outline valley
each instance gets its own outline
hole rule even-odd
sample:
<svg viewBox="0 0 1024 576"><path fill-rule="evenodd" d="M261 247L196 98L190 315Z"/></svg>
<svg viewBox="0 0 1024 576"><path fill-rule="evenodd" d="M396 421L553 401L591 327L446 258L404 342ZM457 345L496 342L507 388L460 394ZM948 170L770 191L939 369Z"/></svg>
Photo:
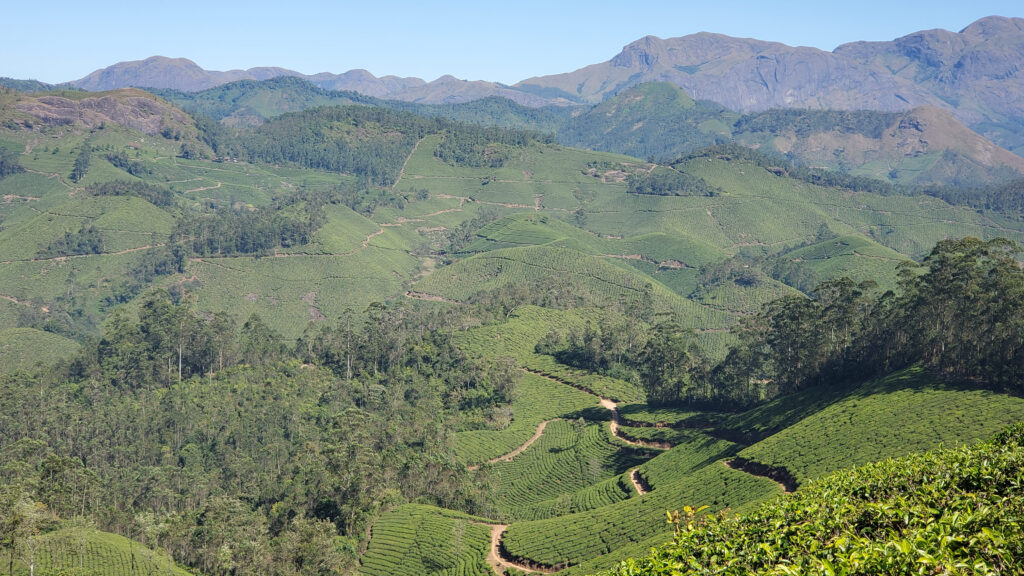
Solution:
<svg viewBox="0 0 1024 576"><path fill-rule="evenodd" d="M186 62L152 59L91 77L84 87L170 64L199 78L197 85L86 90L21 83L0 89L0 554L12 574L390 575L666 574L682 565L690 573L910 573L918 564L938 573L1015 573L1018 569L1024 358L1024 218L1019 194L1024 168L1011 128L971 129L1015 112L972 100L955 110L932 83L877 72L887 46L845 46L826 57L837 61L854 53L877 80L915 87L913 109L825 109L849 96L824 93L809 110L697 100L671 80L727 82L753 42L706 35L707 46L732 45L725 61L634 82L635 66L660 70L681 40L643 39L615 58L617 84L597 84L605 64L509 86L475 83L472 102L433 101L428 83L391 78L416 97L338 91L355 73L327 87L264 69L203 76ZM1006 30L996 18L953 35L967 43ZM760 46L780 62L795 56L782 45ZM987 114L970 125L963 109Z"/></svg>

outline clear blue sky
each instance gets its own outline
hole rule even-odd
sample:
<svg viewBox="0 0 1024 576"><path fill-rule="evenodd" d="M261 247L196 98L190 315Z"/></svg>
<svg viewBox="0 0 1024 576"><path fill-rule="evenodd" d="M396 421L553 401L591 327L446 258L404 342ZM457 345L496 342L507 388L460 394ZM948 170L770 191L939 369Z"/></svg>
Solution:
<svg viewBox="0 0 1024 576"><path fill-rule="evenodd" d="M430 81L445 73L467 80L491 80L510 84L531 76L565 72L612 58L624 45L647 34L666 38L707 31L831 50L841 43L857 40L889 40L921 29L940 28L958 31L983 15L1024 16L1024 4L1018 0L927 1L909 0L811 1L650 0L642 2L561 0L498 2L433 2L396 0L330 2L301 0L232 2L184 0L153 3L118 1L51 0L47 2L10 2L3 8L4 30L0 50L0 76L56 82L72 80L117 62L158 55L189 58L208 70L242 69L257 66L280 66L308 74L364 68L376 75L418 76Z"/></svg>

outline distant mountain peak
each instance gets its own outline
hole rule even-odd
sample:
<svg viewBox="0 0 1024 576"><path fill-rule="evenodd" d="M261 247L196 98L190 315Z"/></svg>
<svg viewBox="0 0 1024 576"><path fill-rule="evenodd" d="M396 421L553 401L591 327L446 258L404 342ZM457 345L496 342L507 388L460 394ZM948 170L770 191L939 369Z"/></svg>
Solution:
<svg viewBox="0 0 1024 576"><path fill-rule="evenodd" d="M664 41L658 37L652 36L647 36L635 41L624 47L622 51L611 60L612 66L621 67L639 67L645 69L651 69L658 61L661 53L664 52Z"/></svg>
<svg viewBox="0 0 1024 576"><path fill-rule="evenodd" d="M996 16L989 16L980 19L972 23L959 32L960 34L984 38L999 35L1020 33L1024 33L1024 18Z"/></svg>

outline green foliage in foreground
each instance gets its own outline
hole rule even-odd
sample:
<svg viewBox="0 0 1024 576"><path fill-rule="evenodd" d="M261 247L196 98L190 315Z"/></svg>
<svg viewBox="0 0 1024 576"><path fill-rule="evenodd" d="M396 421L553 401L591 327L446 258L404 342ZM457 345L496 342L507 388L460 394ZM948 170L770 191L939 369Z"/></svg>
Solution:
<svg viewBox="0 0 1024 576"><path fill-rule="evenodd" d="M1024 571L1024 527L1021 522L1024 505L1024 425L1020 424L977 447L932 452L878 463L840 473L806 487L793 496L777 500L742 518L709 517L699 522L683 516L674 542L656 550L647 559L626 561L611 574L619 576L705 574L1018 574Z"/></svg>

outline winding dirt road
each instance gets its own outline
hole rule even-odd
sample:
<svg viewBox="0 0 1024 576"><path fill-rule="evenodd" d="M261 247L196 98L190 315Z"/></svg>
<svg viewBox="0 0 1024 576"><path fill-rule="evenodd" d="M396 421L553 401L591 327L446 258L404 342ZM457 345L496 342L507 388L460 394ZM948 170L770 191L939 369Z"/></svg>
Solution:
<svg viewBox="0 0 1024 576"><path fill-rule="evenodd" d="M552 568L536 568L523 564L517 563L510 559L504 557L501 553L501 539L509 526L498 524L491 527L491 543L490 550L487 557L487 561L498 576L504 576L506 569L511 568L528 573L553 573L558 571Z"/></svg>
<svg viewBox="0 0 1024 576"><path fill-rule="evenodd" d="M544 430L547 424L555 419L540 422L535 433L535 434L522 445L510 452L501 456L488 460L487 463L492 464L504 461L510 461L527 449L542 436ZM480 464L467 467L470 470L476 470L480 468Z"/></svg>

